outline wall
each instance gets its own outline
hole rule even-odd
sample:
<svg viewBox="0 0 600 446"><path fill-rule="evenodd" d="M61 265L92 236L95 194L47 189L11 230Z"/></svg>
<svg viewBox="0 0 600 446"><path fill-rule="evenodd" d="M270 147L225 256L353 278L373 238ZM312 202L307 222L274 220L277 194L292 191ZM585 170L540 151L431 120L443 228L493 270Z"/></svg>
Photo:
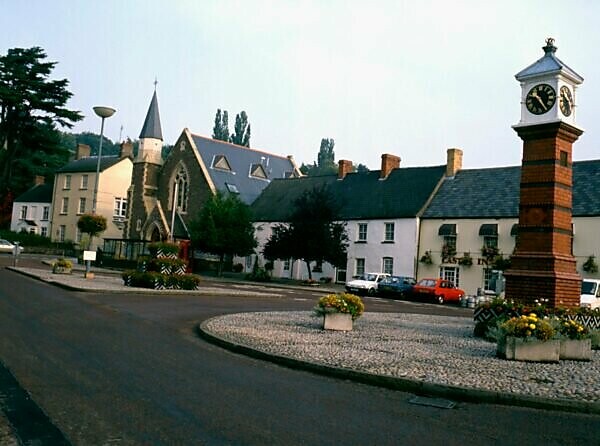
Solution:
<svg viewBox="0 0 600 446"><path fill-rule="evenodd" d="M421 220L421 228L418 259L422 257L426 251L431 251L433 262L432 266L418 262L417 279L428 277L440 277L440 266L459 267L459 281L458 286L470 295L475 295L478 288L482 288L484 283L484 270L487 266L481 253L484 238L478 234L482 224L498 224L498 249L505 257L512 254L515 244L515 237L510 235L512 225L518 222L517 218L509 219L445 219L433 220L425 219ZM444 238L438 234L439 229L442 224L456 224L457 229L456 244L456 257L462 257L465 252L469 252L473 260L473 266L464 266L457 263L442 263L441 254Z"/></svg>
<svg viewBox="0 0 600 446"><path fill-rule="evenodd" d="M13 205L10 230L16 232L20 232L24 230L27 232L31 232L31 228L33 228L35 234L42 235L42 228L46 228L47 232L46 236L50 237L51 203L33 202L15 202ZM29 226L25 221L20 219L22 206L27 206L27 213L26 220L33 220L38 226ZM48 219L42 220L44 207L50 208L50 212L48 215Z"/></svg>
<svg viewBox="0 0 600 446"><path fill-rule="evenodd" d="M51 236L52 241L59 241L59 226L66 225L65 240L75 242L77 234L77 221L82 214L78 212L80 198L86 198L86 204L85 213L91 213L93 205L93 199L95 179L95 172L74 172L56 174L52 209ZM99 177L96 209L96 213L104 216L107 220L107 229L100 236L93 239L92 251L103 244L102 238L122 238L123 223L121 219L113 219L115 197L126 198L128 189L131 183L132 163L129 158L125 158L101 172ZM62 215L62 197L68 197L69 201L67 213ZM88 186L84 189L80 188L82 175L88 175ZM71 175L71 185L70 189L64 189L66 175Z"/></svg>
<svg viewBox="0 0 600 446"><path fill-rule="evenodd" d="M589 273L582 270L582 265L591 255L595 256L596 263L600 265L600 239L599 235L600 221L600 216L594 217L573 217L574 226L573 249L573 253L576 259L577 265L577 271L582 277L589 278L600 279L600 273Z"/></svg>
<svg viewBox="0 0 600 446"><path fill-rule="evenodd" d="M387 219L385 220L361 220L347 222L346 230L349 238L348 253L348 261L346 267L346 277L348 281L355 273L356 258L365 258L365 272L382 272L383 257L391 257L393 261L393 275L399 275L414 276L414 266L416 253L417 225L417 219ZM284 261L274 261L273 276L303 280L308 279L308 273L305 262L295 261L291 270L283 270ZM272 233L272 227L277 223L255 223L255 233L258 243L256 252L260 253ZM336 276L336 270L332 265L324 264L321 273L313 273L313 278L317 280L323 277L330 277L335 280ZM384 239L385 223L394 223L395 234L393 243L382 243ZM367 243L356 242L358 238L358 223L367 223ZM263 267L265 262L261 254L260 261ZM252 268L247 268L248 273Z"/></svg>
<svg viewBox="0 0 600 446"><path fill-rule="evenodd" d="M481 261L481 248L483 244L483 237L478 235L481 224L488 223L498 224L498 246L501 253L506 257L512 254L514 250L516 238L510 235L512 225L518 223L518 218L508 218L506 219L470 219L422 220L419 251L419 259L427 250L431 250L434 263L430 265L418 264L417 279L428 277L439 277L441 265L459 267L459 286L470 295L476 294L478 288L483 287L485 265ZM590 255L594 255L598 264L600 260L600 237L598 237L598 229L600 225L600 216L596 217L573 217L574 227L573 252L577 262L577 272L584 277L595 278L600 278L600 273L592 274L582 271L582 265ZM469 267L453 264L441 264L441 249L443 242L443 237L438 235L439 226L446 223L457 225L457 258L469 250L474 264Z"/></svg>

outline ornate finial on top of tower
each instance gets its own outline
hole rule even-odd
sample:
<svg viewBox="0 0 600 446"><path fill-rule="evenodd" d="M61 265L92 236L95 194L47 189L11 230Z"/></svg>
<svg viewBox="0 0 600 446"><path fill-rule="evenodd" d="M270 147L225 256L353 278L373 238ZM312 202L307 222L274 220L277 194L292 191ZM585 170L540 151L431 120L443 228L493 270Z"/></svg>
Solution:
<svg viewBox="0 0 600 446"><path fill-rule="evenodd" d="M155 75L154 87L154 91L156 92L156 88L158 83L157 78Z"/></svg>
<svg viewBox="0 0 600 446"><path fill-rule="evenodd" d="M546 45L543 47L542 48L546 54L551 53L555 53L558 47L554 46L555 39L551 37L548 37L545 42L546 42Z"/></svg>

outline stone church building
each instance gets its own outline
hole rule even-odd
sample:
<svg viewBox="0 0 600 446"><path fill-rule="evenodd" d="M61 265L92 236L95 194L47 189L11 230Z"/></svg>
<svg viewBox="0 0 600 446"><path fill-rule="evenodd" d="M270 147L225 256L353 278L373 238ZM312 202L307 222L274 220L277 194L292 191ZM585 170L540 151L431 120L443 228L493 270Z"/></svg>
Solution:
<svg viewBox="0 0 600 446"><path fill-rule="evenodd" d="M161 156L163 141L157 96L155 90L140 135L139 150L133 162L132 182L128 192L128 215L123 234L124 239L153 241L164 240L189 240L190 236L188 228L191 221L196 218L207 199L218 192L237 195L245 204L251 204L273 179L296 177L302 175L291 156L285 157L193 134L185 127L168 156L163 160Z"/></svg>

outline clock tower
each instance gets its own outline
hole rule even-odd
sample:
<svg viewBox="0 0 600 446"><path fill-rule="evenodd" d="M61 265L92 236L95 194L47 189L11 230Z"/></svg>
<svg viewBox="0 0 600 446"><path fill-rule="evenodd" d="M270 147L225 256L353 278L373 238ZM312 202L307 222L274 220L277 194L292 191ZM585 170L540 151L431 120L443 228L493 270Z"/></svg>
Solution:
<svg viewBox="0 0 600 446"><path fill-rule="evenodd" d="M506 298L530 304L543 299L549 307L579 307L581 278L577 273L575 259L572 254L572 145L584 131L576 126L576 89L584 79L555 56L554 39L548 38L544 47L544 56L514 76L521 83L521 121L513 127L523 142L519 213L519 231L510 269L506 273Z"/></svg>

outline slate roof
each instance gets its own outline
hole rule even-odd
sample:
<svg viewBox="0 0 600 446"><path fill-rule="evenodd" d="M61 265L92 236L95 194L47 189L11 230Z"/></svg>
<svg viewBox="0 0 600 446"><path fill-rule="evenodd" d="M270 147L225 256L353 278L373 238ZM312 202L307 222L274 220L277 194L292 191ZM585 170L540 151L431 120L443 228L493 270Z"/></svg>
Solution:
<svg viewBox="0 0 600 446"><path fill-rule="evenodd" d="M71 161L56 171L58 173L96 172L98 156L91 156ZM116 156L102 156L100 162L100 170L101 172L116 164L123 159L125 159L115 155Z"/></svg>
<svg viewBox="0 0 600 446"><path fill-rule="evenodd" d="M291 160L285 157L201 136L192 134L193 141L203 162L204 163L215 186L219 191L226 192L237 189L239 193L239 197L245 204L251 204L269 184L273 180L288 177L294 173L294 165ZM221 155L225 157L232 170L226 170L213 167L213 160ZM261 163L268 178L261 178L250 175L252 166ZM227 187L228 183L236 188Z"/></svg>
<svg viewBox="0 0 600 446"><path fill-rule="evenodd" d="M289 179L279 179L272 182L252 205L254 220L274 222L287 220L294 206L294 202L303 192L311 190L315 187L328 186L330 192L340 206L340 219L345 220L408 218L415 217L423 207L438 183L445 173L446 166L402 168L392 170L386 179L380 180L380 171L357 172L347 174L344 179L338 181L337 174Z"/></svg>
<svg viewBox="0 0 600 446"><path fill-rule="evenodd" d="M163 141L161 126L158 104L156 92L155 90L148 110L139 138L154 138Z"/></svg>
<svg viewBox="0 0 600 446"><path fill-rule="evenodd" d="M14 202L25 203L51 203L53 196L53 185L47 183L35 185L15 199Z"/></svg>
<svg viewBox="0 0 600 446"><path fill-rule="evenodd" d="M423 215L423 218L443 219L460 218L517 218L519 213L520 166L509 167L461 170L452 178L446 178ZM573 216L593 216L600 215L600 160L573 162Z"/></svg>
<svg viewBox="0 0 600 446"><path fill-rule="evenodd" d="M534 63L532 64L515 75L515 78L520 81L525 79L532 78L542 75L557 73L561 72L571 78L578 83L583 82L583 78L559 59L555 56L556 48L551 41L542 48L546 54Z"/></svg>

